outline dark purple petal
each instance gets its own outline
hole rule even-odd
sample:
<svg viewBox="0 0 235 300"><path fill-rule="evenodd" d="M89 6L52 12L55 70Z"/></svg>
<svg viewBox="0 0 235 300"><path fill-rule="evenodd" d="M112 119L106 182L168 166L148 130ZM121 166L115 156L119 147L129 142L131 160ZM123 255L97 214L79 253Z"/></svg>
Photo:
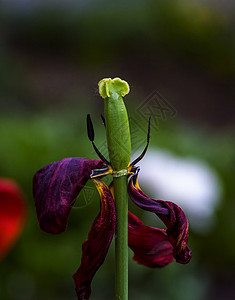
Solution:
<svg viewBox="0 0 235 300"><path fill-rule="evenodd" d="M81 264L77 271L73 276L75 283L77 295L78 299L89 299L91 291L91 282L95 274L99 268L103 263L105 258L114 234L116 225L116 218L115 205L113 200L112 195L109 189L101 180L97 179L93 179L94 182L99 192L101 199L101 206L100 211L93 223L88 235L88 239L83 243L82 250Z"/></svg>
<svg viewBox="0 0 235 300"><path fill-rule="evenodd" d="M169 241L168 236L165 230L147 226L134 215L129 212L128 215L128 243L129 247L133 250L134 254L133 259L139 263L152 268L158 267L162 267L172 262L174 258L173 253L173 247Z"/></svg>
<svg viewBox="0 0 235 300"><path fill-rule="evenodd" d="M128 186L128 192L131 199L134 203L143 209L156 213L158 217L162 220L167 227L167 231L168 239L174 248L174 256L177 262L182 263L188 263L191 258L191 250L187 247L188 235L188 227L189 227L187 219L183 211L177 205L172 202L152 199L142 192L138 184L137 175L131 176Z"/></svg>
<svg viewBox="0 0 235 300"><path fill-rule="evenodd" d="M34 175L33 182L33 192L39 224L42 230L55 234L63 232L67 226L69 213L79 193L90 177L91 170L103 167L104 163L100 160L94 160L82 158L66 158L50 164L42 168Z"/></svg>
<svg viewBox="0 0 235 300"><path fill-rule="evenodd" d="M173 203L169 201L166 201L158 200L164 207L168 209L170 213L169 216L165 216L160 214L157 214L158 216L164 223L167 227L167 233L169 237L169 240L174 247L175 248L175 252L174 254L177 262L182 263L187 263L190 261L192 252L187 245L188 239L188 232L189 226L188 221L184 213L180 207Z"/></svg>

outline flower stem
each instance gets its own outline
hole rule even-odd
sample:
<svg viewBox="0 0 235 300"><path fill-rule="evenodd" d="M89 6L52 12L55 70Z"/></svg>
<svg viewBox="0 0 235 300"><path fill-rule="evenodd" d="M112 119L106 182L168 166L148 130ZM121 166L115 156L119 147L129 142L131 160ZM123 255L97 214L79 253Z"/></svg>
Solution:
<svg viewBox="0 0 235 300"><path fill-rule="evenodd" d="M116 288L116 300L128 300L128 204L127 181L127 169L130 162L131 152L131 142L128 116L124 102L123 97L128 94L130 89L128 83L118 78L104 78L99 83L99 92L104 101L107 140L110 164L113 171L114 193L116 209L116 240L115 238L116 274L115 282Z"/></svg>
<svg viewBox="0 0 235 300"><path fill-rule="evenodd" d="M127 181L127 175L119 177L114 178L114 189L116 209L117 220L116 231L115 248L116 264L115 270L116 276L115 281L116 295L115 300L128 300L128 204Z"/></svg>

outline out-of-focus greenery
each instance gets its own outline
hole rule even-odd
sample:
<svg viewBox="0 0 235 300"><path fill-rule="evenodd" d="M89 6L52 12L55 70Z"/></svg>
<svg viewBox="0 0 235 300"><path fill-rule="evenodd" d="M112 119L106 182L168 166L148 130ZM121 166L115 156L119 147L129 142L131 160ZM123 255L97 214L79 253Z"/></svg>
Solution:
<svg viewBox="0 0 235 300"><path fill-rule="evenodd" d="M40 231L37 221L32 194L32 177L37 170L47 164L65 157L77 156L97 158L86 136L85 115L90 112L94 120L97 146L105 152L105 131L99 116L103 109L103 101L96 93L97 81L106 76L119 76L130 83L132 91L126 102L131 118L140 124L136 109L154 89L160 89L177 111L177 115L160 122L158 131L151 131L151 146L170 150L182 157L190 155L205 160L220 176L223 192L216 214L215 225L210 232L201 233L190 231L189 245L193 250L193 259L187 266L173 263L165 268L154 270L138 265L131 259L132 255L130 250L130 299L190 300L213 299L234 299L235 257L235 226L234 217L235 195L234 178L235 168L233 108L234 98L232 92L234 70L234 36L233 19L211 7L191 1L94 1L90 4L75 8L46 6L30 11L1 12L1 16L0 83L0 176L15 178L22 187L26 195L28 206L28 220L25 230L14 248L0 264L0 300L53 300L76 299L72 275L80 264L81 246L99 209L99 198L91 182L79 196L75 206L72 210L67 231L61 235L55 236ZM91 299L114 299L114 249L112 245L104 264L97 274L92 284L93 293ZM144 130L139 133L145 145L146 135ZM196 92L200 96L195 101L191 98ZM142 212L130 205L140 217ZM199 92L200 87L206 94Z"/></svg>
<svg viewBox="0 0 235 300"><path fill-rule="evenodd" d="M93 1L93 4L73 9L69 6L44 6L30 14L16 14L11 19L8 14L5 22L14 33L14 39L23 43L30 43L31 47L52 51L60 51L74 58L79 62L93 64L111 62L115 57L132 56L141 51L143 56L150 52L168 51L171 55L183 57L189 59L195 59L195 63L200 63L208 67L213 71L218 71L228 73L234 73L234 65L230 63L234 57L233 32L229 21L225 18L214 8L203 5L194 1L165 0L155 1L151 0L143 1L119 1L111 2L105 0L101 1Z"/></svg>

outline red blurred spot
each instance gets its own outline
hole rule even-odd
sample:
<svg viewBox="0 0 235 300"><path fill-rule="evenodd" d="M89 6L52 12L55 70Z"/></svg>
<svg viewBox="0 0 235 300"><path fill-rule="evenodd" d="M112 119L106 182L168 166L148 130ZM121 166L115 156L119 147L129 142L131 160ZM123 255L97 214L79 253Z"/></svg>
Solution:
<svg viewBox="0 0 235 300"><path fill-rule="evenodd" d="M0 259L2 259L4 255L8 252L15 242L22 231L25 222L26 216L26 206L24 200L23 194L18 185L12 180L4 178L0 178Z"/></svg>

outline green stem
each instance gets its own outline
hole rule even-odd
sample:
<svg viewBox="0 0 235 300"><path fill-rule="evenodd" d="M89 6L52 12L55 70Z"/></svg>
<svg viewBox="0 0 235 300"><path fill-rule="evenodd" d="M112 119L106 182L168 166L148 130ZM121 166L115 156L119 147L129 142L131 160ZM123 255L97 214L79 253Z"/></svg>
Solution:
<svg viewBox="0 0 235 300"><path fill-rule="evenodd" d="M128 204L127 181L127 175L121 175L127 173L127 168L129 164L131 155L131 142L128 116L124 102L122 97L128 94L130 89L128 83L118 78L105 78L99 82L99 93L104 99L106 126L107 139L110 163L113 170L114 192L115 199L117 220L115 245L116 267L116 300L128 300Z"/></svg>
<svg viewBox="0 0 235 300"><path fill-rule="evenodd" d="M117 218L116 233L115 245L116 267L116 276L115 281L116 291L116 295L115 300L128 300L128 204L127 181L127 176L122 176L114 178L114 189L116 209Z"/></svg>

